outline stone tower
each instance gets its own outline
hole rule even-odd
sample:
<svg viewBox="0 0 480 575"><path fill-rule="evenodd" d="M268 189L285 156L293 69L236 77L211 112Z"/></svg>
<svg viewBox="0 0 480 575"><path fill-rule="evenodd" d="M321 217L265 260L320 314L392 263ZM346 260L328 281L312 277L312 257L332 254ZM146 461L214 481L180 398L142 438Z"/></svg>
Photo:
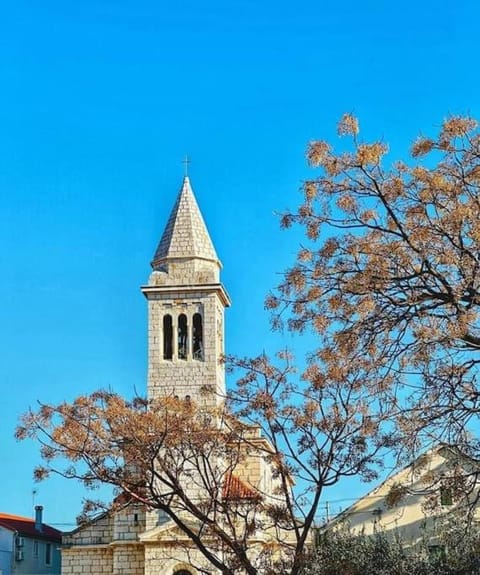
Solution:
<svg viewBox="0 0 480 575"><path fill-rule="evenodd" d="M213 407L221 403L225 395L225 376L221 359L224 352L224 309L230 305L229 297L220 281L220 263L192 190L189 179L185 175L182 186L151 264L153 269L147 285L141 288L148 301L148 398L170 395Z"/></svg>

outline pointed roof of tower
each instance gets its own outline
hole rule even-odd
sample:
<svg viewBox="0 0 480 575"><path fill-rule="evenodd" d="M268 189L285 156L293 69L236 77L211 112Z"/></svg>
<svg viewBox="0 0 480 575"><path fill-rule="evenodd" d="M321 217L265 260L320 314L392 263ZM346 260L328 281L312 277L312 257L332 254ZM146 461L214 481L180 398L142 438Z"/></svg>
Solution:
<svg viewBox="0 0 480 575"><path fill-rule="evenodd" d="M191 187L189 177L185 175L182 186L152 261L152 267L157 268L164 262L171 259L190 259L195 258L215 262L219 267L221 265L215 250Z"/></svg>

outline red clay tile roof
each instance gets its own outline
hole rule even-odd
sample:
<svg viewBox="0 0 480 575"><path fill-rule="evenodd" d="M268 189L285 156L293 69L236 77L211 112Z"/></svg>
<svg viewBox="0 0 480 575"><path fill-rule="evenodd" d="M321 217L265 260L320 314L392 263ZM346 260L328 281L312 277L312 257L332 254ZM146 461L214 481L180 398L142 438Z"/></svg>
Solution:
<svg viewBox="0 0 480 575"><path fill-rule="evenodd" d="M223 487L223 498L231 500L253 500L261 498L260 494L252 487L233 474L228 474Z"/></svg>
<svg viewBox="0 0 480 575"><path fill-rule="evenodd" d="M62 532L43 523L41 532L35 529L35 522L33 519L20 516L3 513L0 513L0 526L2 526L13 531L17 531L19 535L39 539L46 539L61 543Z"/></svg>

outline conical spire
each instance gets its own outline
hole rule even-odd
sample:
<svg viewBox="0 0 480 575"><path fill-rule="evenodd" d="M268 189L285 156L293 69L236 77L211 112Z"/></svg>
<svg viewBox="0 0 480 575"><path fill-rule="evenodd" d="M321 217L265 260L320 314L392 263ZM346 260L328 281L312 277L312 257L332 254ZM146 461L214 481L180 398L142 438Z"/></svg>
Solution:
<svg viewBox="0 0 480 575"><path fill-rule="evenodd" d="M189 178L185 175L182 187L176 201L157 249L152 264L153 269L158 269L170 260L176 260L199 259L214 262L220 267L220 263L191 187Z"/></svg>

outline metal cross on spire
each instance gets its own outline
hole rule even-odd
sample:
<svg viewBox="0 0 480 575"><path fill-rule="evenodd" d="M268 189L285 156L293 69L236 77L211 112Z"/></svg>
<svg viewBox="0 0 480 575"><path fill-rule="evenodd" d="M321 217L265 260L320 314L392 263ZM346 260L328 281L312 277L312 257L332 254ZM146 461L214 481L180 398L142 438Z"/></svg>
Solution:
<svg viewBox="0 0 480 575"><path fill-rule="evenodd" d="M184 173L185 177L188 177L188 166L191 162L188 157L188 155L185 155L184 159L182 162L184 165Z"/></svg>

